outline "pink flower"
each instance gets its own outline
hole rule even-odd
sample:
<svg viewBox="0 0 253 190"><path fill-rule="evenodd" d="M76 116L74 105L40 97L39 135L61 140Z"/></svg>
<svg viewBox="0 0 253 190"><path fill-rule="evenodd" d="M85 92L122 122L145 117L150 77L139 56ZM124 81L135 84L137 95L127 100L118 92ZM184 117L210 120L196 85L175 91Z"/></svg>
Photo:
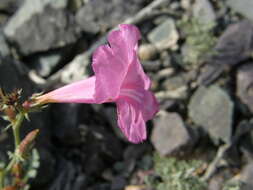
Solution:
<svg viewBox="0 0 253 190"><path fill-rule="evenodd" d="M122 24L118 27L121 29L110 32L108 39L109 45L103 45L97 48L93 55L93 61L92 65L95 75L87 79L79 81L55 90L44 95L38 97L37 100L40 103L49 103L53 102L58 103L98 103L115 102L117 106L118 124L120 128L129 141L135 143L139 143L147 138L145 121L152 119L158 110L158 104L153 94L149 90L151 83L150 79L144 72L137 56L138 41L140 38L140 33L137 27L133 25Z"/></svg>

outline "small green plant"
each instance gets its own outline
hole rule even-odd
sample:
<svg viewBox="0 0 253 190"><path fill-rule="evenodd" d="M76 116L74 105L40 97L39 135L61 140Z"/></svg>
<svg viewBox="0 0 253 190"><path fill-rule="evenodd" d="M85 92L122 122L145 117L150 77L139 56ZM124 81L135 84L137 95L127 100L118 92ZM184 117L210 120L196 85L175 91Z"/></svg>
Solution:
<svg viewBox="0 0 253 190"><path fill-rule="evenodd" d="M182 31L185 35L185 49L183 59L183 63L187 65L185 66L194 65L199 65L204 60L204 56L211 52L211 54L216 41L216 37L214 36L213 29L215 25L214 23L205 23L205 24L201 22L196 18L192 17L193 18L183 18L183 19L179 21L178 26Z"/></svg>
<svg viewBox="0 0 253 190"><path fill-rule="evenodd" d="M245 188L246 184L241 181L237 180L231 180L227 181L224 185L224 186L222 190L240 190Z"/></svg>
<svg viewBox="0 0 253 190"><path fill-rule="evenodd" d="M154 167L156 175L161 179L159 180L154 179L156 178L148 177L146 180L146 184L157 190L205 190L207 187L206 183L200 180L201 179L197 176L193 173L204 164L202 161L198 160L191 160L187 161L183 160L177 160L176 158L172 158L162 157L155 153L154 158Z"/></svg>
<svg viewBox="0 0 253 190"><path fill-rule="evenodd" d="M38 128L32 131L31 131L23 138L21 138L20 131L22 124L25 119L29 119L28 114L33 110L28 108L25 103L22 103L21 96L21 90L15 90L11 93L5 93L0 87L0 109L1 117L10 124L5 128L3 128L1 132L5 132L12 129L13 136L15 146L13 151L8 151L7 154L9 157L8 162L0 161L0 190L29 190L29 185L28 181L36 176L39 165L39 155L34 146L35 140L39 132Z"/></svg>

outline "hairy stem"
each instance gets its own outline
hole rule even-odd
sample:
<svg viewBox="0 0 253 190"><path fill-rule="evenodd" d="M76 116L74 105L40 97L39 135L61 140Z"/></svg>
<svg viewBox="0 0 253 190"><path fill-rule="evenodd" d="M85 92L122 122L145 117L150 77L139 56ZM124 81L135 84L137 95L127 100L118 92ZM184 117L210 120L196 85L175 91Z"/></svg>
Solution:
<svg viewBox="0 0 253 190"><path fill-rule="evenodd" d="M15 149L14 154L15 154L19 147L20 141L20 128L23 121L25 117L25 116L21 111L16 117L16 118L12 123L12 128L15 144ZM17 161L15 155L13 155L12 159L10 161L3 171L0 172L0 189L2 189L4 187L5 183L5 178L11 170L13 166L16 162Z"/></svg>
<svg viewBox="0 0 253 190"><path fill-rule="evenodd" d="M0 173L0 188L1 190L4 186L4 181L3 174L4 176L4 171L1 170Z"/></svg>
<svg viewBox="0 0 253 190"><path fill-rule="evenodd" d="M12 126L14 138L15 144L15 149L17 149L20 143L20 127L24 119L24 115L23 113L19 113L17 116L16 120L13 122Z"/></svg>

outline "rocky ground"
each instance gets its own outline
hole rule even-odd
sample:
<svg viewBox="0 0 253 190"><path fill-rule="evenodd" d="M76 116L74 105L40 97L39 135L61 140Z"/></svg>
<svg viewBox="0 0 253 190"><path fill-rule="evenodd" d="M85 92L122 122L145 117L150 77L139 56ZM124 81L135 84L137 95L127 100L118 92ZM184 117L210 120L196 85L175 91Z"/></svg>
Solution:
<svg viewBox="0 0 253 190"><path fill-rule="evenodd" d="M32 189L41 190L153 190L189 190L226 190L253 189L253 122L252 118L253 106L253 0L247 0L95 0L0 0L0 84L6 91L21 87L26 97L35 92L47 91L91 75L91 55L95 48L106 42L106 34L120 23L129 23L137 25L141 29L142 37L138 54L145 70L152 79L153 83L152 89L160 103L160 111L155 119L148 123L150 137L146 142L136 145L131 144L126 141L117 127L114 104L99 105L62 104L52 105L41 113L35 113L23 128L24 133L38 127L41 131L37 145L40 155L40 166L36 177L32 182ZM7 159L6 152L12 145L8 134L0 133L0 156L3 161Z"/></svg>

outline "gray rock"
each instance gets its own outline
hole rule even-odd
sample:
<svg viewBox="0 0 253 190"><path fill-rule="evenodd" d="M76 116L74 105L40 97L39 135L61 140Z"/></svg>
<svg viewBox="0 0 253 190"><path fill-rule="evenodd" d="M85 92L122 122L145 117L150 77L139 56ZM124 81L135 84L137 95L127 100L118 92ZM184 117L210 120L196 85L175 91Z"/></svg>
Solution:
<svg viewBox="0 0 253 190"><path fill-rule="evenodd" d="M47 184L52 180L55 178L56 173L55 168L56 164L56 160L54 156L48 149L42 148L39 150L40 162L40 166L38 170L38 174L35 179L34 179L32 183L37 186L42 186Z"/></svg>
<svg viewBox="0 0 253 190"><path fill-rule="evenodd" d="M193 13L194 17L200 21L200 23L207 24L211 24L215 22L216 16L213 8L211 2L210 4L209 0L196 0L193 6Z"/></svg>
<svg viewBox="0 0 253 190"><path fill-rule="evenodd" d="M169 76L168 74L168 78L162 82L161 87L162 85L163 91L159 92L156 94L158 98L163 99L184 99L187 97L188 93L188 85L190 78L190 73L178 73L178 74L174 76Z"/></svg>
<svg viewBox="0 0 253 190"><path fill-rule="evenodd" d="M24 66L23 63L15 61L9 58L1 58L0 56L0 85L6 92L10 92L16 88L17 89L21 88L24 89L22 95L23 93L24 98L26 98L37 91L38 90L35 85L29 79L27 75L27 71L26 71Z"/></svg>
<svg viewBox="0 0 253 190"><path fill-rule="evenodd" d="M77 12L76 16L76 20L79 25L83 31L88 32L95 33L101 30L104 31L104 30L112 27L117 25L117 24L121 23L130 16L134 15L135 14L143 7L143 2L144 4L145 0L130 0L126 1L122 0L91 0L93 1L89 1Z"/></svg>
<svg viewBox="0 0 253 190"><path fill-rule="evenodd" d="M242 15L251 20L253 20L253 11L252 13L253 1L251 0L227 0L226 3L228 6L236 12L240 13Z"/></svg>
<svg viewBox="0 0 253 190"><path fill-rule="evenodd" d="M209 62L213 62L213 64L217 64L234 65L250 57L253 49L253 44L252 46L253 38L253 23L247 20L244 20L237 23L233 24L230 25L221 36L218 41L217 45L215 47L214 54Z"/></svg>
<svg viewBox="0 0 253 190"><path fill-rule="evenodd" d="M175 21L169 18L167 20L159 25L150 32L149 32L147 36L149 41L154 45L155 45L158 50L162 50L175 47L179 38L179 35L176 29L176 27L174 22Z"/></svg>
<svg viewBox="0 0 253 190"><path fill-rule="evenodd" d="M176 100L172 100L168 99L170 100L165 100L160 103L160 110L165 110L169 111L176 110L174 109L178 106L177 102L178 103Z"/></svg>
<svg viewBox="0 0 253 190"><path fill-rule="evenodd" d="M231 134L232 130L233 114L233 109L234 105L227 93L223 91L220 87L216 86L211 86L207 88L202 86L200 86L191 98L189 106L189 115L195 123L203 128L210 136L215 142L220 139L226 142L230 142Z"/></svg>
<svg viewBox="0 0 253 190"><path fill-rule="evenodd" d="M191 0L181 0L180 3L181 7L186 10L189 10L191 7Z"/></svg>
<svg viewBox="0 0 253 190"><path fill-rule="evenodd" d="M81 168L80 164L71 162L72 161L66 160L62 157L57 160L57 167L53 168L57 171L57 173L54 177L53 181L47 189L50 190L54 190L58 189L65 190L73 189L74 190L84 189L87 183L87 178L81 170Z"/></svg>
<svg viewBox="0 0 253 190"><path fill-rule="evenodd" d="M89 190L111 190L111 185L107 183L103 183L105 184L97 184L91 187L89 187Z"/></svg>
<svg viewBox="0 0 253 190"><path fill-rule="evenodd" d="M23 3L23 0L1 0L0 6L0 10L6 12L10 13L14 13L17 8Z"/></svg>
<svg viewBox="0 0 253 190"><path fill-rule="evenodd" d="M253 180L252 182L253 176L253 163L248 163L243 169L240 176L240 180L246 184L246 186L242 189L245 190L249 190L253 189Z"/></svg>
<svg viewBox="0 0 253 190"><path fill-rule="evenodd" d="M244 156L245 160L250 161L252 161L253 159L253 130L252 132L253 124L253 119L249 120L251 121L244 121L240 122L238 126L236 126L236 131L235 135L236 135L239 141L240 149Z"/></svg>
<svg viewBox="0 0 253 190"><path fill-rule="evenodd" d="M117 112L115 107L106 107L101 109L103 110L105 116L106 116L107 121L108 121L117 137L118 137L123 140L127 140L126 139L124 135L120 129L117 122Z"/></svg>
<svg viewBox="0 0 253 190"><path fill-rule="evenodd" d="M99 24L96 21L95 15L93 14L88 14L89 11L86 10L90 8L84 7L79 9L75 17L77 23L81 29L82 31L95 34L99 32L100 28Z"/></svg>
<svg viewBox="0 0 253 190"><path fill-rule="evenodd" d="M151 138L153 144L157 151L162 155L168 155L180 153L180 151L182 151L190 148L193 146L195 139L193 139L183 122L181 117L176 113L163 113L159 118L155 120Z"/></svg>
<svg viewBox="0 0 253 190"><path fill-rule="evenodd" d="M183 74L178 73L177 75L170 77L163 82L162 85L163 88L170 91L174 90L182 86L186 86L187 85L187 81L184 76Z"/></svg>
<svg viewBox="0 0 253 190"><path fill-rule="evenodd" d="M60 62L62 57L60 53L49 53L41 55L36 55L35 59L34 59L32 64L31 66L38 74L39 75L43 77L48 77Z"/></svg>
<svg viewBox="0 0 253 190"><path fill-rule="evenodd" d="M118 176L114 178L112 182L111 189L112 190L120 190L124 189L124 188L127 184L127 179L126 181L125 177L121 176Z"/></svg>
<svg viewBox="0 0 253 190"><path fill-rule="evenodd" d="M78 127L79 119L78 115L80 110L80 104L57 104L52 106L52 120L54 121L54 125L52 128L54 136L62 143L68 145L73 145L80 144L82 139L81 138L80 132ZM63 116L65 117L59 117L59 115Z"/></svg>
<svg viewBox="0 0 253 190"><path fill-rule="evenodd" d="M4 34L3 33L1 29L0 31L0 56L5 57L9 55L10 55L10 50L5 38Z"/></svg>
<svg viewBox="0 0 253 190"><path fill-rule="evenodd" d="M253 23L247 20L244 20L237 23L230 25L221 36L218 41L214 49L213 53L207 61L208 64L206 65L205 70L199 77L199 81L204 84L208 84L218 78L223 71L224 71L225 67L231 67L251 57L251 53L253 50Z"/></svg>
<svg viewBox="0 0 253 190"><path fill-rule="evenodd" d="M153 61L142 61L142 64L146 72L147 71L158 72L162 65L161 61L159 60L155 60Z"/></svg>
<svg viewBox="0 0 253 190"><path fill-rule="evenodd" d="M15 44L20 52L25 55L32 53L38 52L45 51L49 49L62 47L75 42L79 35L72 18L70 14L66 10L67 0L25 0L24 4L21 6L15 14L8 22L4 29L4 32L9 41Z"/></svg>
<svg viewBox="0 0 253 190"><path fill-rule="evenodd" d="M154 45L150 44L144 44L140 45L140 46L138 50L138 55L140 59L144 61L151 60L155 57L156 57L157 53L157 50Z"/></svg>
<svg viewBox="0 0 253 190"><path fill-rule="evenodd" d="M216 177L216 176L212 178L211 178L208 186L208 190L215 190L222 189L223 184L224 182L220 176Z"/></svg>
<svg viewBox="0 0 253 190"><path fill-rule="evenodd" d="M252 77L253 73L253 64L251 63L247 64L242 66L238 68L237 75L237 90L236 88L237 95L243 103L247 105L251 112L253 112L253 101L252 97L253 93L253 81Z"/></svg>
<svg viewBox="0 0 253 190"><path fill-rule="evenodd" d="M61 82L66 84L79 80L83 79L88 78L90 74L89 73L90 69L88 68L91 66L89 57L88 57L84 54L79 54L81 55L77 55L68 65L68 69L63 70L63 71L61 74Z"/></svg>

